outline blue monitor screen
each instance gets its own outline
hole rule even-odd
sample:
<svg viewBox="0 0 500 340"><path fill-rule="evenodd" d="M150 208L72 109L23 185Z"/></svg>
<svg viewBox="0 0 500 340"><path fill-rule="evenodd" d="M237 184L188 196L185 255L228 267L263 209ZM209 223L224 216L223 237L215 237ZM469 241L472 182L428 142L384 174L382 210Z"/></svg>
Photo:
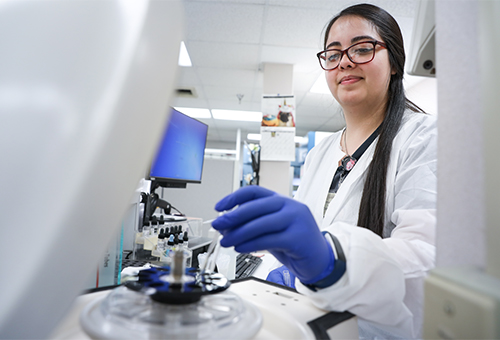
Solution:
<svg viewBox="0 0 500 340"><path fill-rule="evenodd" d="M178 111L171 109L171 115L164 135L160 145L155 159L151 166L150 175L151 180L158 182L159 185L164 186L165 184L178 182L185 183L192 182L197 183L201 182L204 157L208 128L207 125Z"/></svg>

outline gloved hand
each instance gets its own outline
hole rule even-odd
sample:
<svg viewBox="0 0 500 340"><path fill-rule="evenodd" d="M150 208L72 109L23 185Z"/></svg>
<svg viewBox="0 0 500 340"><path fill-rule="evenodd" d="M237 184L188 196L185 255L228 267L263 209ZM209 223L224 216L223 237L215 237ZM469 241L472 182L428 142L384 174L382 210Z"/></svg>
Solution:
<svg viewBox="0 0 500 340"><path fill-rule="evenodd" d="M270 272L265 280L293 288L297 288L295 286L295 275L289 271L287 267L283 266L280 267L275 269Z"/></svg>
<svg viewBox="0 0 500 340"><path fill-rule="evenodd" d="M310 211L306 205L287 197L279 195L272 191L258 186L248 186L240 189L224 198L216 204L215 209L219 211L226 211L238 206L238 208L219 217L211 225L222 233L223 237L220 244L225 247L234 246L237 252L247 253L263 250L267 250L271 253L295 275L304 284L314 283L324 278L332 272L335 260L332 249L320 231Z"/></svg>

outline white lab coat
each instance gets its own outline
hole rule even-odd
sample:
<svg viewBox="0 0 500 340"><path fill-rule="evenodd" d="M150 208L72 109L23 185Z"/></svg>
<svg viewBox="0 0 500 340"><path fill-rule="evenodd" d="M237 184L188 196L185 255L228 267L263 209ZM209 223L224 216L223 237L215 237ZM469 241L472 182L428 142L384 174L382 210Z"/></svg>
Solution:
<svg viewBox="0 0 500 340"><path fill-rule="evenodd" d="M341 132L333 134L311 150L306 159L304 175L295 198L308 205L321 230L326 230L335 235L341 243L347 262L346 274L332 286L313 292L297 280L297 290L310 297L319 308L335 311L349 311L358 316L360 337L376 339L400 338L419 338L421 333L423 306L423 281L428 271L434 267L435 257L437 132L436 118L426 114L406 112L400 131L394 140L387 174L386 217L383 239L365 228L357 227L358 214L364 181L378 138L369 147L342 184L323 217L324 203L334 174L338 166L338 162L344 155L340 147Z"/></svg>

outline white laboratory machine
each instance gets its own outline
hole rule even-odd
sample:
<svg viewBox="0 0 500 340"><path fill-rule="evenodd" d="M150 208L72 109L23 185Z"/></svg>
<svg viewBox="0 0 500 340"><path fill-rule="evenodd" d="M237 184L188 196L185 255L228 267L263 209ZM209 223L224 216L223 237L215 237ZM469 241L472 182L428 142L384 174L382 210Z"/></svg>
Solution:
<svg viewBox="0 0 500 340"><path fill-rule="evenodd" d="M171 267L153 267L139 271L135 280L129 280L119 287L82 295L75 302L68 316L51 335L51 339L230 339L358 339L357 318L349 313L328 312L316 308L307 297L301 295L292 289L251 277L231 282L223 275L212 271L185 267L182 252L176 252Z"/></svg>

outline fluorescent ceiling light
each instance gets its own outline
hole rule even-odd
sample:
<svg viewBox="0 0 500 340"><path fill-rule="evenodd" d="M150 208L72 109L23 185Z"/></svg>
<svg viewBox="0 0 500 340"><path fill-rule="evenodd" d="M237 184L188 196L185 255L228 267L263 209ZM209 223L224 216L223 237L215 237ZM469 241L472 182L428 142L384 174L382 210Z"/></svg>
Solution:
<svg viewBox="0 0 500 340"><path fill-rule="evenodd" d="M190 67L192 66L192 64L188 53L184 42L182 40L181 43L179 57L178 64L179 66Z"/></svg>
<svg viewBox="0 0 500 340"><path fill-rule="evenodd" d="M311 86L310 92L314 93L327 94L331 94L326 81L326 78L324 73L321 73L320 77L318 78L312 87Z"/></svg>
<svg viewBox="0 0 500 340"><path fill-rule="evenodd" d="M224 110L216 109L212 109L211 111L214 119L227 120L245 121L256 122L262 122L262 112L248 111Z"/></svg>
<svg viewBox="0 0 500 340"><path fill-rule="evenodd" d="M212 118L211 114L209 109L199 108L192 108L178 107L174 107L176 110L189 116L193 118L208 118L208 119Z"/></svg>
<svg viewBox="0 0 500 340"><path fill-rule="evenodd" d="M294 138L294 142L297 143L301 144L301 145L309 143L308 142L308 138L306 137L295 136ZM247 139L250 140L260 141L261 139L261 134L250 133L248 134L247 135Z"/></svg>

